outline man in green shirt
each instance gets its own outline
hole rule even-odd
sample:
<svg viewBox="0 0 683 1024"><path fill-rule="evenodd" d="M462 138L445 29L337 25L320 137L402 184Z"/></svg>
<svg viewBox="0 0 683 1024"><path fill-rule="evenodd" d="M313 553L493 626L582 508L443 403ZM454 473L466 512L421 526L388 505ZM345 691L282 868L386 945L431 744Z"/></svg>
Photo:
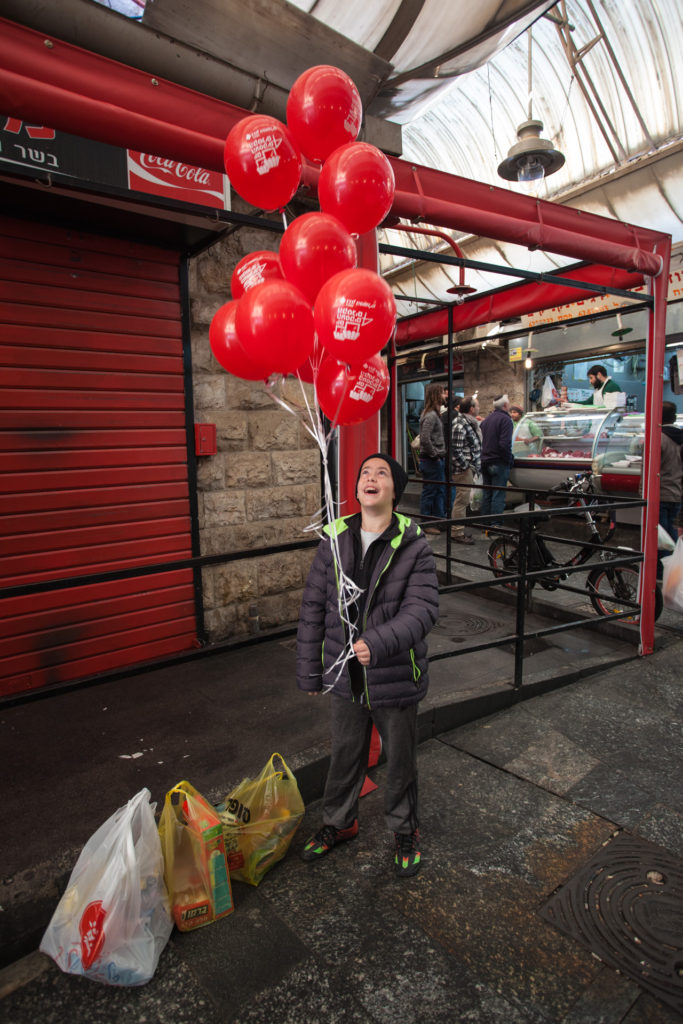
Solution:
<svg viewBox="0 0 683 1024"><path fill-rule="evenodd" d="M623 393L621 388L608 376L606 368L601 365L594 365L588 371L588 379L595 392L587 400L570 403L575 405L593 406L597 408L615 408L623 403L619 400L605 400L605 394Z"/></svg>

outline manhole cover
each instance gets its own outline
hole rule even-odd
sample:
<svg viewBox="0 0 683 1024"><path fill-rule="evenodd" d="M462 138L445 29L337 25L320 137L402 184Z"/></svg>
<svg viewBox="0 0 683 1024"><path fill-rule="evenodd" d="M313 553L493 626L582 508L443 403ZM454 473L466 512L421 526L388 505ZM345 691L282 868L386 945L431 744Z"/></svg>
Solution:
<svg viewBox="0 0 683 1024"><path fill-rule="evenodd" d="M456 643L464 641L470 637L488 632L500 625L488 618L474 615L459 615L453 617L454 621L451 623L444 623L446 630L450 627L452 629L457 629L457 633L450 636L451 640Z"/></svg>
<svg viewBox="0 0 683 1024"><path fill-rule="evenodd" d="M564 933L574 938L606 964L628 976L648 992L677 1011L683 1014L683 861L651 843L622 833L612 840L541 908L540 916Z"/></svg>

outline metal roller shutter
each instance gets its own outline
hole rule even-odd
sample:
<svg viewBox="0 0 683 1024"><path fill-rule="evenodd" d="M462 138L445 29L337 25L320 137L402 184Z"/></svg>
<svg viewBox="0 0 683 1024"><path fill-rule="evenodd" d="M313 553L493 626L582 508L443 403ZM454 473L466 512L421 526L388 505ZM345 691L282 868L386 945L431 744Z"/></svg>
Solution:
<svg viewBox="0 0 683 1024"><path fill-rule="evenodd" d="M191 557L191 544L178 253L143 244L0 217L0 493L0 588L94 574ZM185 650L197 644L192 570L182 570L0 599L0 694L5 695L73 680Z"/></svg>

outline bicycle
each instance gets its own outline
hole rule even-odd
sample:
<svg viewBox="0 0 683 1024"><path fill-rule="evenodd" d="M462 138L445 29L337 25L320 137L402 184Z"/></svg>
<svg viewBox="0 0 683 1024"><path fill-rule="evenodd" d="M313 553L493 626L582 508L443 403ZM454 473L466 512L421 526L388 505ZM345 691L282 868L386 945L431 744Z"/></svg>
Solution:
<svg viewBox="0 0 683 1024"><path fill-rule="evenodd" d="M626 616L622 614L638 601L639 563L610 567L610 560L634 552L631 548L607 546L616 531L616 518L612 510L609 514L609 528L603 537L590 507L599 504L590 473L582 473L568 479L551 490L551 493L565 493L572 499L572 503L585 509L584 518L590 529L590 541L579 548L578 552L567 562L558 562L553 556L538 530L539 519L531 520L527 560L528 571L571 568L585 564L598 549L600 561L585 577L585 586L594 609L600 616L622 615L624 621L635 623L639 622L639 612ZM519 575L519 548L517 539L500 536L493 540L488 549L488 561L495 576ZM557 590L560 581L567 579L570 574L560 572L551 576L528 579L527 584L531 588L537 583L546 590ZM655 620L659 618L663 605L661 590L657 586L655 594ZM505 584L511 590L517 590L517 582Z"/></svg>

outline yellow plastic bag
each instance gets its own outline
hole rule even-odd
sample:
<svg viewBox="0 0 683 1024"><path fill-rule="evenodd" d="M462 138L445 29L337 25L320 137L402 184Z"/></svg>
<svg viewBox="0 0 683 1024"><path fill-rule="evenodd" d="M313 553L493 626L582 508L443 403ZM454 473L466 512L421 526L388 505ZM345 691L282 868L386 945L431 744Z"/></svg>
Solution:
<svg viewBox="0 0 683 1024"><path fill-rule="evenodd" d="M218 810L222 822L229 868L232 878L257 886L269 869L284 857L293 837L303 818L305 808L294 776L279 753L274 753L257 779L245 778L226 798ZM277 770L274 763L278 758L284 770Z"/></svg>
<svg viewBox="0 0 683 1024"><path fill-rule="evenodd" d="M174 920L179 930L188 931L217 920L232 912L234 908L221 821L215 809L188 781L181 781L167 793L159 824L159 832L165 867L164 873Z"/></svg>

